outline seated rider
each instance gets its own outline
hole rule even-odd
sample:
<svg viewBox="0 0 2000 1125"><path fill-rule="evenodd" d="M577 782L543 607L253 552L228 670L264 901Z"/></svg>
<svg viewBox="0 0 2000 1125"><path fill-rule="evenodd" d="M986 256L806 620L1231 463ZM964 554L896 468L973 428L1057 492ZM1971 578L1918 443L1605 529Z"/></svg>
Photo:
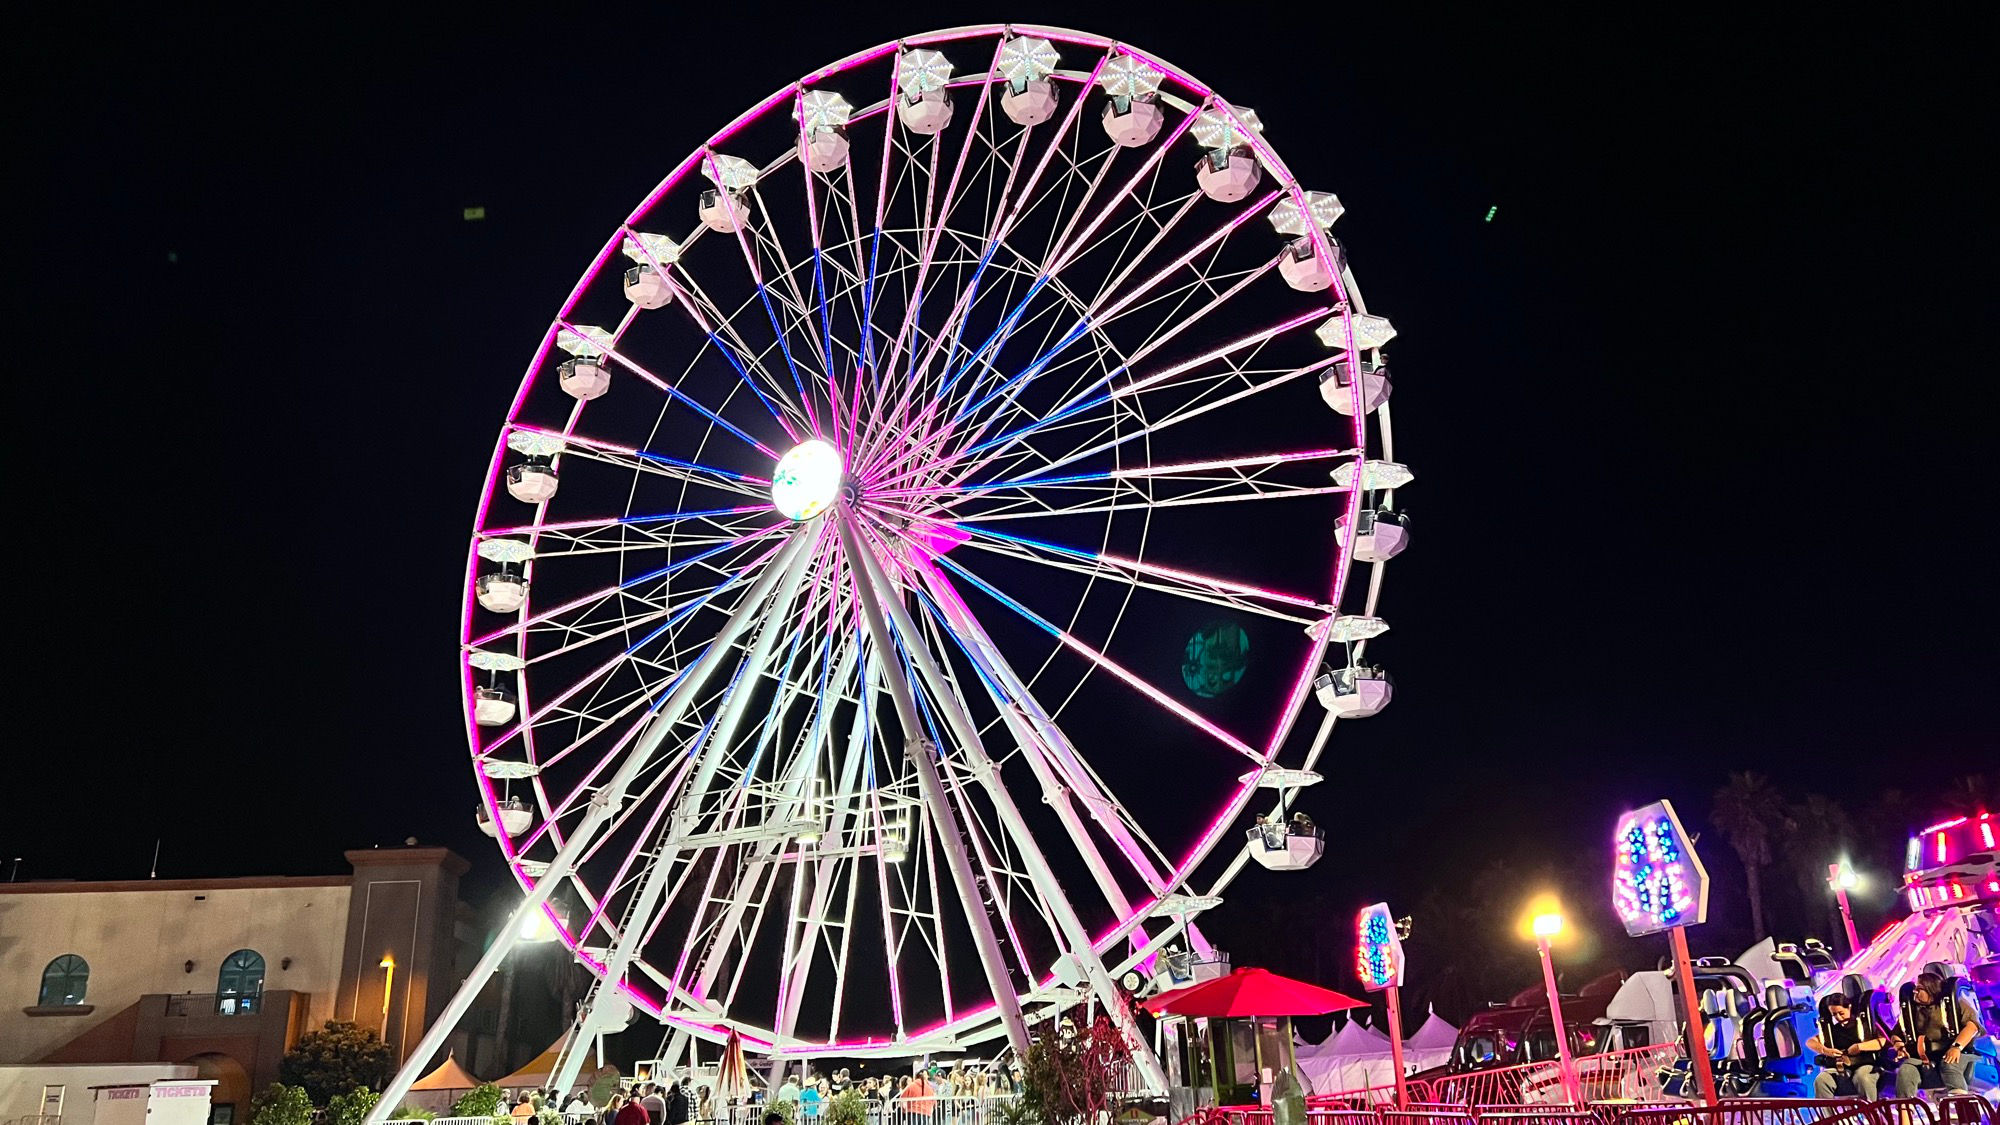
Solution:
<svg viewBox="0 0 2000 1125"><path fill-rule="evenodd" d="M1856 1015L1851 1001L1844 993L1834 993L1827 998L1824 1005L1825 1019L1819 1032L1807 1040L1807 1049L1819 1057L1822 1068L1815 1081L1814 1097L1821 1099L1831 1099L1837 1096L1857 1096L1872 1101L1879 1097L1880 1070L1875 1063L1875 1054L1887 1046L1887 1039L1878 1034L1867 1019Z"/></svg>
<svg viewBox="0 0 2000 1125"><path fill-rule="evenodd" d="M1290 834L1298 836L1312 836L1315 830L1312 820L1302 812L1295 812L1291 818L1290 827Z"/></svg>
<svg viewBox="0 0 2000 1125"><path fill-rule="evenodd" d="M1955 1092L1967 1092L1971 1061L1964 1056L1968 1045L1982 1032L1977 1007L1962 997L1945 996L1943 978L1935 972L1919 973L1912 987L1913 1027L1905 1028L1895 1042L1908 1056L1898 1070L1896 1085L1898 1098L1914 1097L1920 1088L1940 1086ZM1955 1036L1946 1036L1946 1003L1956 1006L1959 1028Z"/></svg>

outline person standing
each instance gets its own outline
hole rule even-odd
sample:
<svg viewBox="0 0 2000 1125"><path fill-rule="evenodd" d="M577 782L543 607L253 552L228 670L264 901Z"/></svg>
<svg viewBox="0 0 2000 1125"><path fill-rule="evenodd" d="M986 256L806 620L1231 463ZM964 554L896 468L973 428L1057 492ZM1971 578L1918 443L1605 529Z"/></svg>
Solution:
<svg viewBox="0 0 2000 1125"><path fill-rule="evenodd" d="M639 1091L635 1091L634 1096L626 1100L615 1116L613 1125L651 1125L651 1120L645 1108Z"/></svg>
<svg viewBox="0 0 2000 1125"><path fill-rule="evenodd" d="M641 1102L652 1125L663 1125L666 1114L666 1105L657 1083L649 1082L643 1086L644 1093Z"/></svg>
<svg viewBox="0 0 2000 1125"><path fill-rule="evenodd" d="M1899 1044L1909 1054L1897 1072L1896 1086L1898 1098L1913 1098L1921 1088L1944 1088L1953 1092L1967 1092L1970 1063L1965 1057L1965 1049L1982 1031L1976 1006L1964 998L1945 995L1943 978L1935 972L1923 972L1913 981L1911 1011L1913 1025ZM1959 1027L1955 1034L1947 1034L1947 1005L1953 1006Z"/></svg>

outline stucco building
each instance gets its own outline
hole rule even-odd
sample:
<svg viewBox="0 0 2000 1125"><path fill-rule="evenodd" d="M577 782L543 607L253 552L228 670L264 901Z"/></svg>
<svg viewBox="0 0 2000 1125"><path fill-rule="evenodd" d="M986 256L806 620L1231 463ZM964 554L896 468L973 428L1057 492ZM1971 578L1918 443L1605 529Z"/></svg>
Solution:
<svg viewBox="0 0 2000 1125"><path fill-rule="evenodd" d="M478 953L485 935L458 894L467 861L443 847L404 847L346 852L352 875L103 882L35 882L0 885L0 1064L170 1063L190 1065L217 1082L213 1095L217 1125L243 1119L253 1092L276 1079L279 1059L301 1034L331 1019L348 1020L379 1031L401 1059L446 1002Z"/></svg>

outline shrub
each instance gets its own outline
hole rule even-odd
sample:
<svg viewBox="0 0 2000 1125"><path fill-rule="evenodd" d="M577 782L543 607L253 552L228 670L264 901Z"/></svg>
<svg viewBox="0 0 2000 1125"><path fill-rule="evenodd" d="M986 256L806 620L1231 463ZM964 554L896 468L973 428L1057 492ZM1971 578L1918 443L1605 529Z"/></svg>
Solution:
<svg viewBox="0 0 2000 1125"><path fill-rule="evenodd" d="M313 1104L326 1105L335 1097L358 1088L377 1089L392 1075L394 1059L392 1051L373 1030L345 1021L327 1021L321 1029L303 1035L279 1062L279 1080L286 1085L302 1087Z"/></svg>
<svg viewBox="0 0 2000 1125"><path fill-rule="evenodd" d="M505 1102L504 1092L495 1084L486 1083L468 1092L455 1102L451 1111L453 1116L466 1117L493 1117L508 1116L501 1112Z"/></svg>
<svg viewBox="0 0 2000 1125"><path fill-rule="evenodd" d="M360 1125L379 1100L379 1092L363 1088L356 1088L344 1094L337 1095L329 1100L325 1108L324 1125Z"/></svg>
<svg viewBox="0 0 2000 1125"><path fill-rule="evenodd" d="M274 1083L256 1096L251 1103L249 1125L310 1125L315 1109L303 1088Z"/></svg>
<svg viewBox="0 0 2000 1125"><path fill-rule="evenodd" d="M824 1109L823 1118L825 1125L863 1125L867 1115L867 1102L858 1090L850 1088L833 1097Z"/></svg>

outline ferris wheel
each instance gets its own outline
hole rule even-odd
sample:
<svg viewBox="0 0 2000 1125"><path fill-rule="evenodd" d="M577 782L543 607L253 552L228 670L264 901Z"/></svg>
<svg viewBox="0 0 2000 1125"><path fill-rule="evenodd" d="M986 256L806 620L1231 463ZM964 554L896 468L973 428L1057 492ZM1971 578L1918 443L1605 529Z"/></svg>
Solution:
<svg viewBox="0 0 2000 1125"><path fill-rule="evenodd" d="M1389 424L1388 320L1368 313L1333 228L1342 204L1294 182L1256 115L1139 48L1062 29L997 25L944 31L883 45L810 73L746 111L682 159L602 245L550 324L500 428L470 551L460 665L482 819L526 893L522 917L543 913L599 979L588 1021L642 1008L686 1038L728 1034L771 1056L903 1056L1002 1039L1021 1049L1034 1013L1088 994L1126 1021L1114 981L1195 936L1188 921L1249 861L1295 870L1321 854L1317 832L1248 825L1260 788L1281 812L1326 747L1336 719L1370 716L1389 702L1389 677L1367 661L1384 564L1406 544ZM411 1060L428 1060L519 929L511 925Z"/></svg>

